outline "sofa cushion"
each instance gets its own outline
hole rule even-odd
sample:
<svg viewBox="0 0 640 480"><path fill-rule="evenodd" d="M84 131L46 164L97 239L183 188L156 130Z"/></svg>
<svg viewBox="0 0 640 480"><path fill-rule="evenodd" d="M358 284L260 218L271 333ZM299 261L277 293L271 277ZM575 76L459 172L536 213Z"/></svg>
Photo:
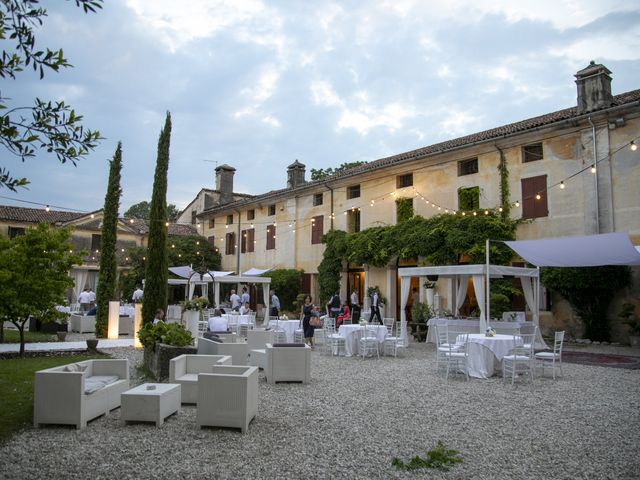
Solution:
<svg viewBox="0 0 640 480"><path fill-rule="evenodd" d="M305 344L303 343L276 343L271 346L276 347L295 347L300 348L305 346Z"/></svg>
<svg viewBox="0 0 640 480"><path fill-rule="evenodd" d="M210 339L219 338L219 336L217 333L211 332L204 332L203 335L204 338Z"/></svg>
<svg viewBox="0 0 640 480"><path fill-rule="evenodd" d="M216 343L224 343L222 338L217 337L215 338L208 338L208 340L213 342Z"/></svg>
<svg viewBox="0 0 640 480"><path fill-rule="evenodd" d="M84 372L88 367L88 365L84 364L84 365L76 363L72 363L74 364L69 364L64 367L63 371L68 372Z"/></svg>
<svg viewBox="0 0 640 480"><path fill-rule="evenodd" d="M105 376L92 376L85 378L85 394L91 394L101 389L110 384L117 382L120 378L117 376L111 376L107 375Z"/></svg>
<svg viewBox="0 0 640 480"><path fill-rule="evenodd" d="M187 382L197 382L198 377L198 373L187 373L175 379L176 381Z"/></svg>

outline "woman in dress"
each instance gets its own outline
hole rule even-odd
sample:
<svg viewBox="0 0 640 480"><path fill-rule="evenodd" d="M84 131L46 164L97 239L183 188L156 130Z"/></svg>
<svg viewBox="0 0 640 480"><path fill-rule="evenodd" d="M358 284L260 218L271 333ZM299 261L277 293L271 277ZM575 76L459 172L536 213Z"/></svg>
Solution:
<svg viewBox="0 0 640 480"><path fill-rule="evenodd" d="M303 328L305 340L305 343L309 345L313 348L314 327L310 325L310 320L314 308L311 296L307 294L304 298L304 303L302 308L303 322Z"/></svg>

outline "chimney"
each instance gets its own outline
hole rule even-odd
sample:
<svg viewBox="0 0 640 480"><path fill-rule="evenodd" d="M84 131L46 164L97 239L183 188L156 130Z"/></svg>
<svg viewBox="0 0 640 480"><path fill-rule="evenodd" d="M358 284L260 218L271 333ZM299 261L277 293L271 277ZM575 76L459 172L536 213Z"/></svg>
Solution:
<svg viewBox="0 0 640 480"><path fill-rule="evenodd" d="M231 202L233 199L233 177L236 169L228 165L224 164L219 166L215 169L216 175L216 189L219 193L219 203L223 204Z"/></svg>
<svg viewBox="0 0 640 480"><path fill-rule="evenodd" d="M287 182L287 188L295 188L305 183L305 165L301 163L296 159L295 162L287 167L287 173L288 177Z"/></svg>
<svg viewBox="0 0 640 480"><path fill-rule="evenodd" d="M577 95L577 103L578 113L584 113L612 106L611 82L610 71L603 65L591 61L589 65L576 73Z"/></svg>

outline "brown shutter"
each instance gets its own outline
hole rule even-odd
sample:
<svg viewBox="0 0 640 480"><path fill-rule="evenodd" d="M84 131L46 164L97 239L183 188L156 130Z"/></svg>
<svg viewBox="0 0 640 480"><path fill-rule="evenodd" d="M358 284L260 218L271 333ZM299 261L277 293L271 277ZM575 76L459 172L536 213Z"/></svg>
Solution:
<svg viewBox="0 0 640 480"><path fill-rule="evenodd" d="M324 216L321 215L313 217L312 227L311 244L320 244L323 233L323 222Z"/></svg>
<svg viewBox="0 0 640 480"><path fill-rule="evenodd" d="M275 225L268 225L267 227L267 231L266 248L267 250L274 249L275 249L275 243L276 229Z"/></svg>
<svg viewBox="0 0 640 480"><path fill-rule="evenodd" d="M528 219L548 216L547 193L547 175L542 175L540 176L532 177L521 180L522 190L522 218ZM535 199L538 194L541 196L540 200Z"/></svg>
<svg viewBox="0 0 640 480"><path fill-rule="evenodd" d="M241 253L246 253L247 251L247 230L242 230L241 233L241 240L240 244L241 248Z"/></svg>
<svg viewBox="0 0 640 480"><path fill-rule="evenodd" d="M255 250L255 243L254 245L255 237L255 229L251 229L247 230L247 252L254 252Z"/></svg>

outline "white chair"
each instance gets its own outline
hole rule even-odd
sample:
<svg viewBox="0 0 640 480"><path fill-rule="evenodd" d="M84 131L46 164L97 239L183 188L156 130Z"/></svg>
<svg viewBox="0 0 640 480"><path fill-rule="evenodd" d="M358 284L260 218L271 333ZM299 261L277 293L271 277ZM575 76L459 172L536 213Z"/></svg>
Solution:
<svg viewBox="0 0 640 480"><path fill-rule="evenodd" d="M446 380L448 380L449 373L453 367L454 374L460 372L464 373L467 382L469 378L468 371L468 333L461 334L461 343L455 344L452 342L448 343L444 355L447 362L446 376Z"/></svg>
<svg viewBox="0 0 640 480"><path fill-rule="evenodd" d="M310 382L311 356L311 347L304 344L267 344L265 349L266 351L266 363L265 374L267 382L273 384L277 382L294 381L305 383Z"/></svg>
<svg viewBox="0 0 640 480"><path fill-rule="evenodd" d="M181 384L181 403L188 403L193 404L197 402L198 392L198 373L210 373L214 365L218 364L223 365L232 365L232 357L221 355L184 354L173 358L169 362L169 383Z"/></svg>
<svg viewBox="0 0 640 480"><path fill-rule="evenodd" d="M535 368L534 357L535 334L513 334L514 347L511 353L503 357L503 382L510 374L512 386L515 382L515 379L523 374L528 374L531 383L533 386Z"/></svg>
<svg viewBox="0 0 640 480"><path fill-rule="evenodd" d="M436 333L437 346L436 353L436 364L437 372L441 366L446 365L448 362L446 354L450 351L450 347L457 350L459 346L455 344L455 339L454 341L450 341L448 326L446 325L436 325L434 326Z"/></svg>
<svg viewBox="0 0 640 480"><path fill-rule="evenodd" d="M303 326L303 317L301 314L298 327L294 332L294 343L304 343L305 341Z"/></svg>
<svg viewBox="0 0 640 480"><path fill-rule="evenodd" d="M398 321L395 326L395 335L391 336L387 336L384 340L383 345L383 352L385 356L390 355L397 357L398 349L402 349L406 348L408 343L407 332L407 321L402 322Z"/></svg>
<svg viewBox="0 0 640 480"><path fill-rule="evenodd" d="M557 363L560 370L560 373L563 374L562 369L562 351L565 332L561 331L562 332L555 332L553 353L545 351L536 353L535 356L536 366L542 366L542 376L544 376L544 371L545 365L551 364L554 381L556 377L555 369Z"/></svg>
<svg viewBox="0 0 640 480"><path fill-rule="evenodd" d="M341 347L343 352L346 347L346 340L343 336L336 332L335 325L335 319L330 317L326 317L324 321L325 337L325 345L327 353L331 355L340 355Z"/></svg>
<svg viewBox="0 0 640 480"><path fill-rule="evenodd" d="M256 416L258 408L258 367L252 366L238 366L227 365L223 366L214 366L211 373L202 373L198 375L198 388L196 422L198 428L205 426L240 428L243 434L247 431L250 422Z"/></svg>
<svg viewBox="0 0 640 480"><path fill-rule="evenodd" d="M389 337L392 336L393 332L393 328L395 323L395 319L393 318L392 318L387 317L383 318L383 324L387 329L387 334Z"/></svg>
<svg viewBox="0 0 640 480"><path fill-rule="evenodd" d="M248 358L249 352L247 343L243 341L239 341L234 343L220 342L203 337L199 337L197 345L197 353L200 355L228 355L232 357L232 365L248 365Z"/></svg>
<svg viewBox="0 0 640 480"><path fill-rule="evenodd" d="M379 344L376 329L372 327L374 325L366 324L363 329L355 332L358 346L358 351L362 358L375 355L379 360Z"/></svg>

